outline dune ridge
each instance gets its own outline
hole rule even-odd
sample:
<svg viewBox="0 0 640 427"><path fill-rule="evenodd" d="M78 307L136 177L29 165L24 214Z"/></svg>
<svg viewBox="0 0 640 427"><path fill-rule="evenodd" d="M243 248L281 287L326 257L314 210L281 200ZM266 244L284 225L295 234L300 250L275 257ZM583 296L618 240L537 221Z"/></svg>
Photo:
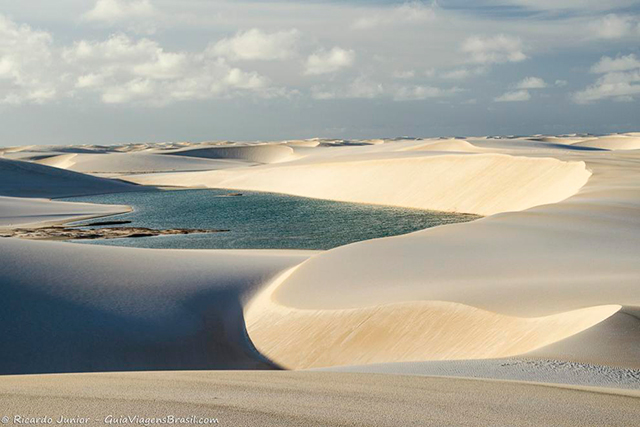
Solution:
<svg viewBox="0 0 640 427"><path fill-rule="evenodd" d="M229 145L227 146L216 145L202 148L198 145L181 149L161 152L164 154L168 154L176 156L186 156L213 159L236 159L259 163L277 163L291 158L294 152L292 148L283 144L278 143L274 144Z"/></svg>
<svg viewBox="0 0 640 427"><path fill-rule="evenodd" d="M18 197L66 197L93 194L132 191L139 190L139 187L128 183L105 179L36 163L0 158L0 195Z"/></svg>
<svg viewBox="0 0 640 427"><path fill-rule="evenodd" d="M471 156L448 155L413 158L391 158L383 160L329 162L323 161L308 164L197 173L127 177L127 180L141 184L191 186L195 185L242 190L265 191L339 201L380 204L434 210L489 215L501 212L522 210L537 205L557 202L570 196L585 184L590 175L583 162L565 162L550 158L530 158L496 154L479 154Z"/></svg>
<svg viewBox="0 0 640 427"><path fill-rule="evenodd" d="M583 140L600 140L605 147L606 137L583 135L536 137L493 137L441 139L398 139L374 141L318 140L318 144L286 145L294 153L283 162L269 163L238 159L213 159L235 163L233 168L194 169L161 174L154 167L155 157L166 157L166 168L180 157L185 166L197 157L171 155L171 151L214 148L228 145L172 143L136 147L124 154L130 147L103 148L86 146L76 153L108 168L118 156L147 156L136 172L120 177L138 184L195 187L215 187L279 192L317 198L479 213L488 217L468 223L443 226L396 237L361 242L295 259L269 269L270 274L253 280L252 290L268 282L272 284L247 305L243 302L247 331L256 347L287 368L425 360L492 360L497 357L535 357L591 363L610 360L622 369L638 360L638 346L626 345L624 339L603 339L612 335L634 338L637 322L630 320L640 304L638 289L640 236L640 151L573 145ZM240 287L246 277L233 278L213 270L207 278ZM121 272L125 277L134 273L143 252L131 252L132 267ZM214 319L224 317L221 306L210 306ZM272 277L293 266L280 280L269 282ZM63 274L55 286L68 282L68 274ZM171 289L176 283L157 279ZM19 251L26 254L30 247L21 244ZM200 280L189 274L184 283ZM42 159L46 150L36 153ZM215 360L226 360L222 353Z"/></svg>
<svg viewBox="0 0 640 427"><path fill-rule="evenodd" d="M282 274L249 303L245 310L245 319L249 335L259 351L283 367L290 369L303 369L343 365L436 360L483 359L514 356L544 347L586 330L613 315L622 308L617 305L598 306L537 318L519 318L486 311L461 304L437 301L420 301L380 305L354 309L323 310L301 309L284 305L278 301L275 293L279 287L298 267L298 265ZM290 352L291 345L307 350L303 352ZM287 334L279 332L286 322ZM295 345L290 341L295 335Z"/></svg>

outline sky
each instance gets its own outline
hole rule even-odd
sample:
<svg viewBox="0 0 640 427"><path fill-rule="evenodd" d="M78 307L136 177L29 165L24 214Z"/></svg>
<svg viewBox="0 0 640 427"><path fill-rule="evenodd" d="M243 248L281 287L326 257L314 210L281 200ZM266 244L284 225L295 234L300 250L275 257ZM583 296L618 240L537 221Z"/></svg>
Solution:
<svg viewBox="0 0 640 427"><path fill-rule="evenodd" d="M110 144L140 142L230 140L245 141L308 138L363 138L628 132L640 130L640 0L441 0L435 1L151 0L0 0L0 146L43 144Z"/></svg>

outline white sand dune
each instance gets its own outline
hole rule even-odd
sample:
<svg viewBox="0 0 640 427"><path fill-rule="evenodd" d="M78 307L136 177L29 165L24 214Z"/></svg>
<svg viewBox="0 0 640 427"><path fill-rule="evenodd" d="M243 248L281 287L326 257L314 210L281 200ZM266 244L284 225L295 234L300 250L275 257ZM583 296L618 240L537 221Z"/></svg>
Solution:
<svg viewBox="0 0 640 427"><path fill-rule="evenodd" d="M432 140L423 145L419 145L414 147L409 148L409 150L416 151L434 151L457 152L470 152L474 153L483 152L484 150L464 140L454 139L448 139L444 140Z"/></svg>
<svg viewBox="0 0 640 427"><path fill-rule="evenodd" d="M640 154L629 152L594 151L595 145L572 149L575 138L515 138L424 141L404 140L376 146L318 147L316 156L310 148L303 159L279 165L220 171L133 176L126 179L145 184L190 186L194 185L279 192L317 198L476 213L493 216L470 223L440 227L404 236L357 243L316 255L268 290L246 310L248 331L257 348L277 363L294 368L408 360L432 360L504 357L539 350L544 357L578 358L581 346L598 346L598 360L614 359L623 366L638 358L638 346L600 347L594 328L593 337L582 335L617 312L620 306L640 306L638 289L640 236ZM468 148L467 143L481 152L441 153L442 148ZM632 323L616 330L620 334L634 338Z"/></svg>
<svg viewBox="0 0 640 427"><path fill-rule="evenodd" d="M92 194L134 191L140 188L127 183L100 178L48 166L16 160L12 160L0 158L0 195L19 197L65 197Z"/></svg>
<svg viewBox="0 0 640 427"><path fill-rule="evenodd" d="M513 426L628 426L636 424L640 413L637 397L634 392L595 388L563 388L514 382L422 377L415 376L317 372L149 372L145 373L129 373L5 376L0 383L4 413L37 416L50 415L55 422L60 415L91 417L91 424L104 423L105 417L133 416L154 418L172 415L178 417L217 418L220 425L249 426L415 426L474 425Z"/></svg>
<svg viewBox="0 0 640 427"><path fill-rule="evenodd" d="M573 144L574 146L598 148L612 150L640 150L640 136L616 135L610 135L612 136L590 139L579 142Z"/></svg>
<svg viewBox="0 0 640 427"><path fill-rule="evenodd" d="M28 159L35 163L64 169L68 169L75 164L75 160L79 154L71 153L69 154L63 154L46 156L42 158L34 158Z"/></svg>
<svg viewBox="0 0 640 427"><path fill-rule="evenodd" d="M97 246L68 243L0 239L0 285L3 302L0 312L2 342L10 343L11 351L0 352L0 373L27 373L167 369L270 368L270 363L256 352L246 337L242 314L242 302L255 288L283 270L301 262L314 253L301 251L269 251L153 250Z"/></svg>
<svg viewBox="0 0 640 427"><path fill-rule="evenodd" d="M137 153L90 154L80 154L62 155L36 161L40 163L84 173L111 175L183 171L214 170L244 166L248 163L231 159L209 159L193 157L164 155L151 153Z"/></svg>
<svg viewBox="0 0 640 427"><path fill-rule="evenodd" d="M595 307L537 318L520 318L502 315L459 304L434 301L385 304L362 308L337 310L297 309L280 304L273 294L296 269L283 273L246 308L246 323L251 338L260 352L287 369L301 369L343 365L426 360L450 360L504 357L525 353L561 340L589 328L616 313L621 307L614 305ZM296 337L295 347L307 350L302 352L292 352L288 345L292 335ZM286 320L287 334L279 333Z"/></svg>
<svg viewBox="0 0 640 427"><path fill-rule="evenodd" d="M114 205L107 205L84 203L74 203L57 201L53 201L46 199L24 198L10 197L0 196L0 229L5 228L14 228L17 226L36 226L50 225L79 220L127 212L131 210L128 206Z"/></svg>
<svg viewBox="0 0 640 427"><path fill-rule="evenodd" d="M471 156L436 156L407 158L390 156L384 160L328 162L306 163L299 166L294 165L245 169L241 170L204 172L199 174L145 175L126 179L141 184L194 186L199 185L245 190L267 191L340 201L381 204L445 211L473 213L484 215L514 210L520 210L542 204L558 202L570 196L583 186L590 174L582 162L564 162L554 159L545 159L514 157L498 154L484 154Z"/></svg>
<svg viewBox="0 0 640 427"><path fill-rule="evenodd" d="M134 153L72 154L92 160L96 169L113 171L119 156L147 156L135 172L122 178L145 185L202 186L278 192L316 198L483 214L489 217L469 223L439 227L403 236L362 242L319 253L265 255L257 266L253 252L126 251L121 248L80 248L62 243L54 258L47 247L30 246L35 242L1 242L3 263L35 258L35 271L12 270L8 284L42 281L45 273L59 271L47 289L24 284L15 295L40 301L47 294L63 301L80 299L82 308L129 307L124 301L131 285L142 310L129 317L119 310L114 323L128 331L102 361L108 368L119 365L126 356L136 361L126 366L205 366L207 351L193 350L196 341L189 341L189 356L178 356L171 340L184 333L208 343L204 330L217 331L227 315L223 307L213 303L218 291L213 291L207 313L215 319L196 330L176 320L173 314L203 316L205 306L175 308L175 300L202 299L193 289L257 289L269 284L246 308L235 290L227 301L234 301L233 324L241 323L243 309L248 333L256 348L278 365L295 368L406 361L482 359L523 355L532 359L611 365L623 369L636 366L639 359L635 318L640 302L640 261L640 151L613 148L606 136L476 138L435 140L399 139L374 144L355 141L319 141L318 146L168 144L146 146ZM236 168L156 173L158 157L175 158L177 153L188 161L201 157L239 161ZM231 341L244 355L239 365L234 360L238 352L216 353L211 366L254 366L256 354L248 352L244 328L224 329L224 337L214 334L216 343ZM75 339L75 317L63 318L59 334L81 353L96 344L83 335ZM170 346L155 358L146 343L133 351L135 341L147 335L159 346ZM25 373L34 368L25 356L13 368ZM112 338L97 320L85 329ZM121 257L128 259L113 277L106 273L116 268ZM34 323L33 314L22 313L23 325ZM143 314L167 306L166 314ZM636 136L624 135L624 143ZM597 140L583 146L581 140ZM73 269L82 271L76 280Z"/></svg>
<svg viewBox="0 0 640 427"><path fill-rule="evenodd" d="M374 364L330 367L309 370L316 372L331 372L421 376L435 377L491 379L507 381L525 381L531 383L552 384L626 390L638 395L638 382L640 378L640 370L631 368L621 368L609 365L588 364L560 359L529 358L526 354L520 357L495 359L430 361L416 362L401 362Z"/></svg>
<svg viewBox="0 0 640 427"><path fill-rule="evenodd" d="M212 159L237 159L257 163L276 163L288 160L292 157L294 152L292 148L280 143L276 144L233 145L227 146L214 146L202 148L198 146L176 150L166 151L162 154L170 154L176 156L185 156Z"/></svg>

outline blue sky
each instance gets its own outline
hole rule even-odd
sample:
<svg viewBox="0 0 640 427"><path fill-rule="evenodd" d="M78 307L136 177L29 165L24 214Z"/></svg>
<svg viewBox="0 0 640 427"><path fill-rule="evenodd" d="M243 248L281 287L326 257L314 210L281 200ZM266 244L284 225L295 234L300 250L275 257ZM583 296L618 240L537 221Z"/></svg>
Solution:
<svg viewBox="0 0 640 427"><path fill-rule="evenodd" d="M423 136L638 131L640 127L640 4L636 1L579 0L389 1L329 1L79 0L4 1L0 7L0 145L110 143L142 141L265 140L317 137L352 138Z"/></svg>

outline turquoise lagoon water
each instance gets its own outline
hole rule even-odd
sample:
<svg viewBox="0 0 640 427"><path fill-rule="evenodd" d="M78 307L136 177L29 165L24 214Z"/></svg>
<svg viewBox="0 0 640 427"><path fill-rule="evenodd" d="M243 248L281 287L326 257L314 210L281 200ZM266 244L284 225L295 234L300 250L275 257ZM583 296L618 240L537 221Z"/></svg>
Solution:
<svg viewBox="0 0 640 427"><path fill-rule="evenodd" d="M104 240L85 240L81 243L150 248L218 249L327 249L359 241L403 234L440 225L470 221L479 217L471 214L459 214L363 204L328 201L271 193L241 191L242 196L228 196L237 192L214 189L149 191L68 198L64 200L108 204L124 204L134 207L134 212L104 218L104 220L126 220L132 223L125 226L135 226L159 229L180 228L225 229L231 231L218 233L162 236ZM97 219L77 224L84 224L101 220Z"/></svg>

